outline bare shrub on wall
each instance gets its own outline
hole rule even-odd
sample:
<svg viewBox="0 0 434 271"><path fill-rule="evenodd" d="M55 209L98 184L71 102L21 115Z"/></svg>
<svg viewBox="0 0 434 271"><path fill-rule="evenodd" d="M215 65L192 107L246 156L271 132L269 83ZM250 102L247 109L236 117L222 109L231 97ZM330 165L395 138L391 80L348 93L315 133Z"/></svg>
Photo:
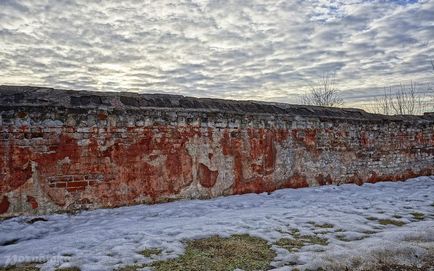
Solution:
<svg viewBox="0 0 434 271"><path fill-rule="evenodd" d="M327 74L323 75L322 79L309 87L311 89L301 96L300 100L301 104L310 105L332 107L337 107L343 105L343 100L340 96L340 92L336 86L335 73L331 74Z"/></svg>
<svg viewBox="0 0 434 271"><path fill-rule="evenodd" d="M418 91L419 86L416 83L412 82L409 85L401 84L397 87L384 87L384 94L379 98L377 102L372 105L368 110L374 113L390 115L405 115L422 114L430 110L429 105L429 93L428 95L429 88L428 86L426 91Z"/></svg>

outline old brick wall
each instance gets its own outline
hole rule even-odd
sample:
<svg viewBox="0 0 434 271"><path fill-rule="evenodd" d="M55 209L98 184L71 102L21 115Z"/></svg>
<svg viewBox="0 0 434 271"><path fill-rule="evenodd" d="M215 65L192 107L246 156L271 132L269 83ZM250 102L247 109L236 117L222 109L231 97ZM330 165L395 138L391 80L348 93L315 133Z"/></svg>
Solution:
<svg viewBox="0 0 434 271"><path fill-rule="evenodd" d="M403 180L415 176L434 174L434 116L429 114L422 116L386 116L369 114L358 109L337 109L280 104L191 98L181 96L120 93L81 92L40 88L0 86L1 139L0 146L0 216L67 211L76 209L119 206L128 204L161 202L182 198L203 198L242 193L271 191L281 188L294 188L319 185Z"/></svg>

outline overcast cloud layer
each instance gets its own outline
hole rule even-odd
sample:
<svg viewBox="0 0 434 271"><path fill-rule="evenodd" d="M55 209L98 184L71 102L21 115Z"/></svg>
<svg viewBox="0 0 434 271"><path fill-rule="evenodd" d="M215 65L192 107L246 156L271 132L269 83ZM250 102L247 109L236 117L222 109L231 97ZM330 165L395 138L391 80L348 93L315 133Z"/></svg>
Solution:
<svg viewBox="0 0 434 271"><path fill-rule="evenodd" d="M0 84L37 85L61 88L115 91L166 92L194 96L296 102L297 96L325 73L335 72L339 88L343 90L349 104L378 95L380 87L412 81L427 82L434 77L430 61L434 56L434 1L338 1L316 0L309 1L211 0L94 1L40 0L36 1L0 0Z"/></svg>

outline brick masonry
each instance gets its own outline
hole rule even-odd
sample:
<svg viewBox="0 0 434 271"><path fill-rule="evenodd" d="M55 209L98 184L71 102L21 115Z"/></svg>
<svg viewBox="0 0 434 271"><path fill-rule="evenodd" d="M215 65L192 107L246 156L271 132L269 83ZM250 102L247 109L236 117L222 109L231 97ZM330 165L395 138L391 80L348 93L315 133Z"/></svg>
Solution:
<svg viewBox="0 0 434 271"><path fill-rule="evenodd" d="M259 102L193 98L173 95L70 91L31 87L0 86L1 141L0 146L0 216L45 213L91 208L110 207L142 203L154 203L186 198L205 198L234 194L267 192L282 188L295 188L319 185L403 180L411 177L434 174L434 115L414 116L387 116L370 114L358 109L339 109Z"/></svg>

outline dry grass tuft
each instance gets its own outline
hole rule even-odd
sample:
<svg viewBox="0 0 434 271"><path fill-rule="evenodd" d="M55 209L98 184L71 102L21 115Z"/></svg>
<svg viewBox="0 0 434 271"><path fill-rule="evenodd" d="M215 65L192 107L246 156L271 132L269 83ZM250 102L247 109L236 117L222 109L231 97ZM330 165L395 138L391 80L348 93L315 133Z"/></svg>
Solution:
<svg viewBox="0 0 434 271"><path fill-rule="evenodd" d="M20 264L12 266L2 267L0 267L0 271L39 271L40 269L37 265L42 263L28 263L24 264ZM80 269L76 267L70 267L68 268L56 269L56 271L80 271Z"/></svg>
<svg viewBox="0 0 434 271"><path fill-rule="evenodd" d="M401 226L405 225L405 222L401 221L401 220L385 219L381 219L377 221L382 225L388 225Z"/></svg>
<svg viewBox="0 0 434 271"><path fill-rule="evenodd" d="M231 271L238 268L247 271L252 270L266 270L276 254L271 250L271 246L263 239L246 235L234 235L228 238L223 238L216 236L199 240L187 241L185 253L178 258L155 262L150 265L156 271L198 271L202 270Z"/></svg>
<svg viewBox="0 0 434 271"><path fill-rule="evenodd" d="M412 215L414 219L419 220L423 220L425 218L425 214L418 212L412 212L411 215Z"/></svg>
<svg viewBox="0 0 434 271"><path fill-rule="evenodd" d="M145 249L141 254L146 257L157 256L161 254L162 252L162 250L158 248L148 248L150 249Z"/></svg>
<svg viewBox="0 0 434 271"><path fill-rule="evenodd" d="M12 266L2 267L0 267L0 271L38 271L41 269L35 266L39 263L28 263L26 264L20 264Z"/></svg>
<svg viewBox="0 0 434 271"><path fill-rule="evenodd" d="M320 236L314 235L301 235L298 229L293 229L292 232L292 239L288 238L282 238L278 240L275 244L280 247L287 249L290 252L298 251L301 248L307 245L322 245L324 246L328 244L328 243L327 239L319 237Z"/></svg>
<svg viewBox="0 0 434 271"><path fill-rule="evenodd" d="M334 225L329 223L325 223L321 224L314 222L307 222L310 224L314 226L314 227L326 229L334 228Z"/></svg>

